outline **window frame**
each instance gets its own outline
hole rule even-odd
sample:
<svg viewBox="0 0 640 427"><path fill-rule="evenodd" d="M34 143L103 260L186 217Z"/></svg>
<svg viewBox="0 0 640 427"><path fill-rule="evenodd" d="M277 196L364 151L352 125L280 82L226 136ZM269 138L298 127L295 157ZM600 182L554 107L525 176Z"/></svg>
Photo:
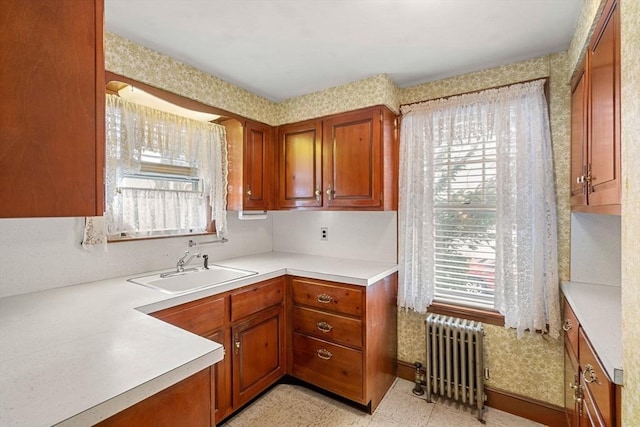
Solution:
<svg viewBox="0 0 640 427"><path fill-rule="evenodd" d="M105 80L106 84L105 89L107 94L113 94L117 95L117 91L122 88L122 85L130 85L140 89L158 98L184 108L213 114L221 116L214 123L232 118L242 121L246 120L242 116L190 99L184 96L161 89L122 75L107 71L105 73ZM201 232L169 234L153 236L108 236L107 243L115 243L131 241L153 240L167 238L172 238L189 236L216 235L215 221L211 221L205 225L205 231ZM211 217L211 207L207 205L207 216ZM104 184L102 190L105 191Z"/></svg>

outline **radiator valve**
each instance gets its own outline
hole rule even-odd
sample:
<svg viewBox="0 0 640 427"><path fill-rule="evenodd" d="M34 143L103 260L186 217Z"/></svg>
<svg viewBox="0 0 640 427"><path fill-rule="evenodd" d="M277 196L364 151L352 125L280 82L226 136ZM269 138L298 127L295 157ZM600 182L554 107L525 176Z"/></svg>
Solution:
<svg viewBox="0 0 640 427"><path fill-rule="evenodd" d="M416 368L415 377L414 381L415 385L412 391L414 394L420 396L424 394L424 391L422 385L423 378L421 370L422 366L423 365L419 362L415 362L414 364Z"/></svg>

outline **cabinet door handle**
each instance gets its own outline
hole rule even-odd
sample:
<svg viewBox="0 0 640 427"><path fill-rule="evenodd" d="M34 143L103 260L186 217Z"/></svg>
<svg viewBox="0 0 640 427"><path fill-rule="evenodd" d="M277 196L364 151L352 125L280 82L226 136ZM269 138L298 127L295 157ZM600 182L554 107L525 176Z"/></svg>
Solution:
<svg viewBox="0 0 640 427"><path fill-rule="evenodd" d="M569 319L565 319L565 321L562 327L562 329L566 332L567 332L572 329L572 327L571 323Z"/></svg>
<svg viewBox="0 0 640 427"><path fill-rule="evenodd" d="M240 346L241 344L237 335L235 336L234 349L234 353L236 356L239 352Z"/></svg>
<svg viewBox="0 0 640 427"><path fill-rule="evenodd" d="M327 304L331 302L332 302L333 298L330 295L326 294L320 294L317 296L317 300L318 302Z"/></svg>
<svg viewBox="0 0 640 427"><path fill-rule="evenodd" d="M321 202L321 191L319 186L317 186L314 194L317 202Z"/></svg>
<svg viewBox="0 0 640 427"><path fill-rule="evenodd" d="M597 377L595 373L595 371L592 365L588 364L586 364L582 373L583 380L587 383L592 383L596 381L597 381ZM588 374L589 378L586 378Z"/></svg>
<svg viewBox="0 0 640 427"><path fill-rule="evenodd" d="M330 332L333 328L330 324L324 321L320 321L316 323L318 329L323 332L326 333Z"/></svg>
<svg viewBox="0 0 640 427"><path fill-rule="evenodd" d="M335 193L336 192L332 190L332 186L330 185L329 185L326 191L327 196L329 201L332 200L333 196Z"/></svg>
<svg viewBox="0 0 640 427"><path fill-rule="evenodd" d="M252 194L252 192L250 186L247 186L246 194L247 196L251 196Z"/></svg>
<svg viewBox="0 0 640 427"><path fill-rule="evenodd" d="M317 356L322 359L324 360L328 360L332 358L333 354L329 351L323 348L317 350Z"/></svg>

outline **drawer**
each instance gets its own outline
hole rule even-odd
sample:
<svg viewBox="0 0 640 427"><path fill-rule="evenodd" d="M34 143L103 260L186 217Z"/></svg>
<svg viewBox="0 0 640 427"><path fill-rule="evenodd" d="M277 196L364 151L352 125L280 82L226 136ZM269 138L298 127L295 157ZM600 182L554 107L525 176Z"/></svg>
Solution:
<svg viewBox="0 0 640 427"><path fill-rule="evenodd" d="M285 288L285 277L280 277L274 279L258 283L248 286L237 292L231 294L231 321L233 322L251 315L273 306L282 304L284 300Z"/></svg>
<svg viewBox="0 0 640 427"><path fill-rule="evenodd" d="M326 342L322 340L295 333L293 333L293 357L292 374L297 378L308 382L347 398L363 403L364 398L363 393L363 363L362 352Z"/></svg>
<svg viewBox="0 0 640 427"><path fill-rule="evenodd" d="M151 314L152 316L191 332L200 335L204 335L222 327L224 325L225 313L225 297L211 297L167 309Z"/></svg>
<svg viewBox="0 0 640 427"><path fill-rule="evenodd" d="M338 313L361 317L363 313L363 289L359 289L355 287L342 286L330 283L299 278L292 278L292 294L294 304L312 307L322 310L328 310Z"/></svg>
<svg viewBox="0 0 640 427"><path fill-rule="evenodd" d="M589 393L589 395L606 426L614 426L613 420L614 412L613 408L614 388L612 384L603 369L582 329L580 327L579 337L581 381Z"/></svg>
<svg viewBox="0 0 640 427"><path fill-rule="evenodd" d="M574 356L577 356L579 348L578 345L578 334L579 324L575 315L573 311L567 301L565 299L563 310L563 328L564 332L565 344L568 344L573 352Z"/></svg>
<svg viewBox="0 0 640 427"><path fill-rule="evenodd" d="M340 344L352 347L361 348L363 339L362 322L356 319L307 308L295 306L293 309L292 324L294 332L302 334L309 335Z"/></svg>

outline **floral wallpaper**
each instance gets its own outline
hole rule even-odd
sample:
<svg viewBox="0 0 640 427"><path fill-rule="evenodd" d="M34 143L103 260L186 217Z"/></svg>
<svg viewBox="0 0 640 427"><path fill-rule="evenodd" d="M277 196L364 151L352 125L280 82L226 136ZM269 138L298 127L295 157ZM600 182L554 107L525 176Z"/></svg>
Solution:
<svg viewBox="0 0 640 427"><path fill-rule="evenodd" d="M132 78L137 80L239 115L272 125L277 124L274 120L275 103L204 72L112 33L105 32L105 67L109 71Z"/></svg>
<svg viewBox="0 0 640 427"><path fill-rule="evenodd" d="M290 123L375 105L385 105L395 112L399 112L398 93L398 88L388 76L381 74L369 78L283 101L277 104L275 120L278 124Z"/></svg>
<svg viewBox="0 0 640 427"><path fill-rule="evenodd" d="M622 398L622 415L624 426L640 425L640 358L639 354L640 344L640 316L637 311L640 306L640 264L637 257L640 252L640 184L636 176L640 165L640 71L640 2L632 0L620 0L621 14L621 122L622 154L623 158L622 171L622 267L622 327L624 384Z"/></svg>

